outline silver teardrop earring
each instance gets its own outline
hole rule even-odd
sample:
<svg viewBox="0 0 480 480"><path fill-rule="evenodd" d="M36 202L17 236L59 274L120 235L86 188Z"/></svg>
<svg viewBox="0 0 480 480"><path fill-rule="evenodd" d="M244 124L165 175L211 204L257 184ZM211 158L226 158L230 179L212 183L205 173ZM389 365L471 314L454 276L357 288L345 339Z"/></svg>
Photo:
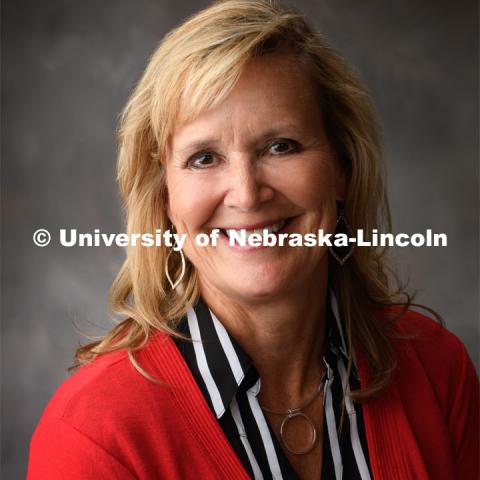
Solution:
<svg viewBox="0 0 480 480"><path fill-rule="evenodd" d="M347 221L345 216L343 204L339 202L338 214L336 223L335 234L339 233L340 227L341 227L342 233L346 233L349 239L350 237L351 239L353 231ZM350 245L349 249L342 257L335 251L333 246L328 246L330 253L342 267L350 257L354 251L355 245Z"/></svg>
<svg viewBox="0 0 480 480"><path fill-rule="evenodd" d="M165 271L165 275L172 289L175 290L180 284L183 279L186 269L186 263L184 254L182 248L179 249L178 252L180 254L181 262L181 270L178 277L174 282L171 276L169 270L169 261L172 254L175 251L173 247L171 247L166 259L164 271ZM173 224L172 226L172 232L174 229Z"/></svg>

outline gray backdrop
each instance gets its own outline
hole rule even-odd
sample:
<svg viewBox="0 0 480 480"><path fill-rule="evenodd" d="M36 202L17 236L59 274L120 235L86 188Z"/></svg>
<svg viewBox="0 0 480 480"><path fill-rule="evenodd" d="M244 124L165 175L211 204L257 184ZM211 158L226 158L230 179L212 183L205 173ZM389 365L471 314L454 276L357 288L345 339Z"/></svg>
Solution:
<svg viewBox="0 0 480 480"><path fill-rule="evenodd" d="M2 479L17 479L25 476L29 437L49 397L67 374L74 348L83 339L76 330L92 334L109 328L110 316L106 303L107 290L122 261L124 252L116 248L60 248L56 241L44 249L33 246L31 236L40 226L57 232L60 227L89 231L121 232L122 220L115 184L115 130L117 117L157 42L172 26L209 2L153 0L77 1L8 0L3 2L2 31L2 395ZM411 286L419 289L418 300L442 313L449 328L461 337L476 362L478 355L478 84L477 4L472 0L406 0L400 1L308 0L293 2L315 22L357 71L371 91L383 127L395 231L424 231L426 227L448 234L449 247L394 250L403 275L411 278Z"/></svg>

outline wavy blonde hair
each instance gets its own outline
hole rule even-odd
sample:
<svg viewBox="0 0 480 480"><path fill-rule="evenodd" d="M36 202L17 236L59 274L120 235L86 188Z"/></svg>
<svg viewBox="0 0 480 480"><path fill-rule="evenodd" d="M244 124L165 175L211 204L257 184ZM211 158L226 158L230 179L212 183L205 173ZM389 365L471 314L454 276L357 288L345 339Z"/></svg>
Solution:
<svg viewBox="0 0 480 480"><path fill-rule="evenodd" d="M328 135L348 174L348 192L344 204L345 214L352 229L390 231L391 225L377 125L369 97L365 89L341 58L307 23L302 15L293 10L276 6L272 0L228 0L215 3L190 18L166 35L151 58L141 79L131 95L121 118L119 133L118 180L126 215L127 233L141 232L150 233L170 227L166 211L165 161L167 148L179 111L181 99L189 99L186 119L193 118L205 109L219 104L234 87L247 62L253 57L276 53L293 55L308 67L317 86ZM110 301L113 311L126 318L101 340L79 348L75 358L77 366L90 361L98 355L125 348L135 364L134 352L145 344L156 329L176 336L176 323L198 299L199 289L195 269L189 263L180 292L169 289L164 272L168 251L166 247L152 248L137 246L127 248L127 257L111 288ZM385 248L357 248L343 268L335 261L330 262L329 283L336 295L347 332L350 353L357 342L365 354L371 370L369 386L351 395L359 401L377 393L388 384L395 361L391 341L393 318L372 314L372 305L411 304L408 295L399 303L403 288L392 289L392 272L388 265ZM169 265L178 271L180 265ZM353 367L350 359L348 371Z"/></svg>

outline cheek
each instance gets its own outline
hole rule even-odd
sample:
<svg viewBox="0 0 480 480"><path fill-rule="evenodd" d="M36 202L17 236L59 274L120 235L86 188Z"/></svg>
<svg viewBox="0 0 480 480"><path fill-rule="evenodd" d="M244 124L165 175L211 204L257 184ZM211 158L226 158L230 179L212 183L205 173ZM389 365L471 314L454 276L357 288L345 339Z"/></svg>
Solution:
<svg viewBox="0 0 480 480"><path fill-rule="evenodd" d="M179 233L185 233L189 234L197 231L210 219L214 212L218 201L212 193L212 189L209 181L200 175L196 175L186 171L175 171L167 174L168 209L170 218L176 226Z"/></svg>
<svg viewBox="0 0 480 480"><path fill-rule="evenodd" d="M329 158L308 157L297 163L288 171L283 172L280 182L279 189L284 195L298 205L308 210L316 210L331 205L335 205L336 200L335 173L332 162Z"/></svg>

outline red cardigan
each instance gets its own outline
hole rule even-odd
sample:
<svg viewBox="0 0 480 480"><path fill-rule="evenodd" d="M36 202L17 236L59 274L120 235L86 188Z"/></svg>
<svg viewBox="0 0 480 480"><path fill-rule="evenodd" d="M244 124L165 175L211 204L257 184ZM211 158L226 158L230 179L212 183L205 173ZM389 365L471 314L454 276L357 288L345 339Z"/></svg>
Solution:
<svg viewBox="0 0 480 480"><path fill-rule="evenodd" d="M161 383L154 383L137 373L124 351L102 356L81 369L61 386L49 403L32 437L28 473L29 480L142 479L194 480L247 479L247 474L211 412L182 357L171 338L158 332L137 355L138 362ZM455 336L433 321L415 312L409 312L398 323L399 333L418 334L416 339L400 340L395 343L398 361L391 385L382 396L363 405L366 433L374 480L425 480L479 479L479 383L474 367L463 345ZM361 352L357 351L361 381L365 382L368 377L366 362Z"/></svg>

